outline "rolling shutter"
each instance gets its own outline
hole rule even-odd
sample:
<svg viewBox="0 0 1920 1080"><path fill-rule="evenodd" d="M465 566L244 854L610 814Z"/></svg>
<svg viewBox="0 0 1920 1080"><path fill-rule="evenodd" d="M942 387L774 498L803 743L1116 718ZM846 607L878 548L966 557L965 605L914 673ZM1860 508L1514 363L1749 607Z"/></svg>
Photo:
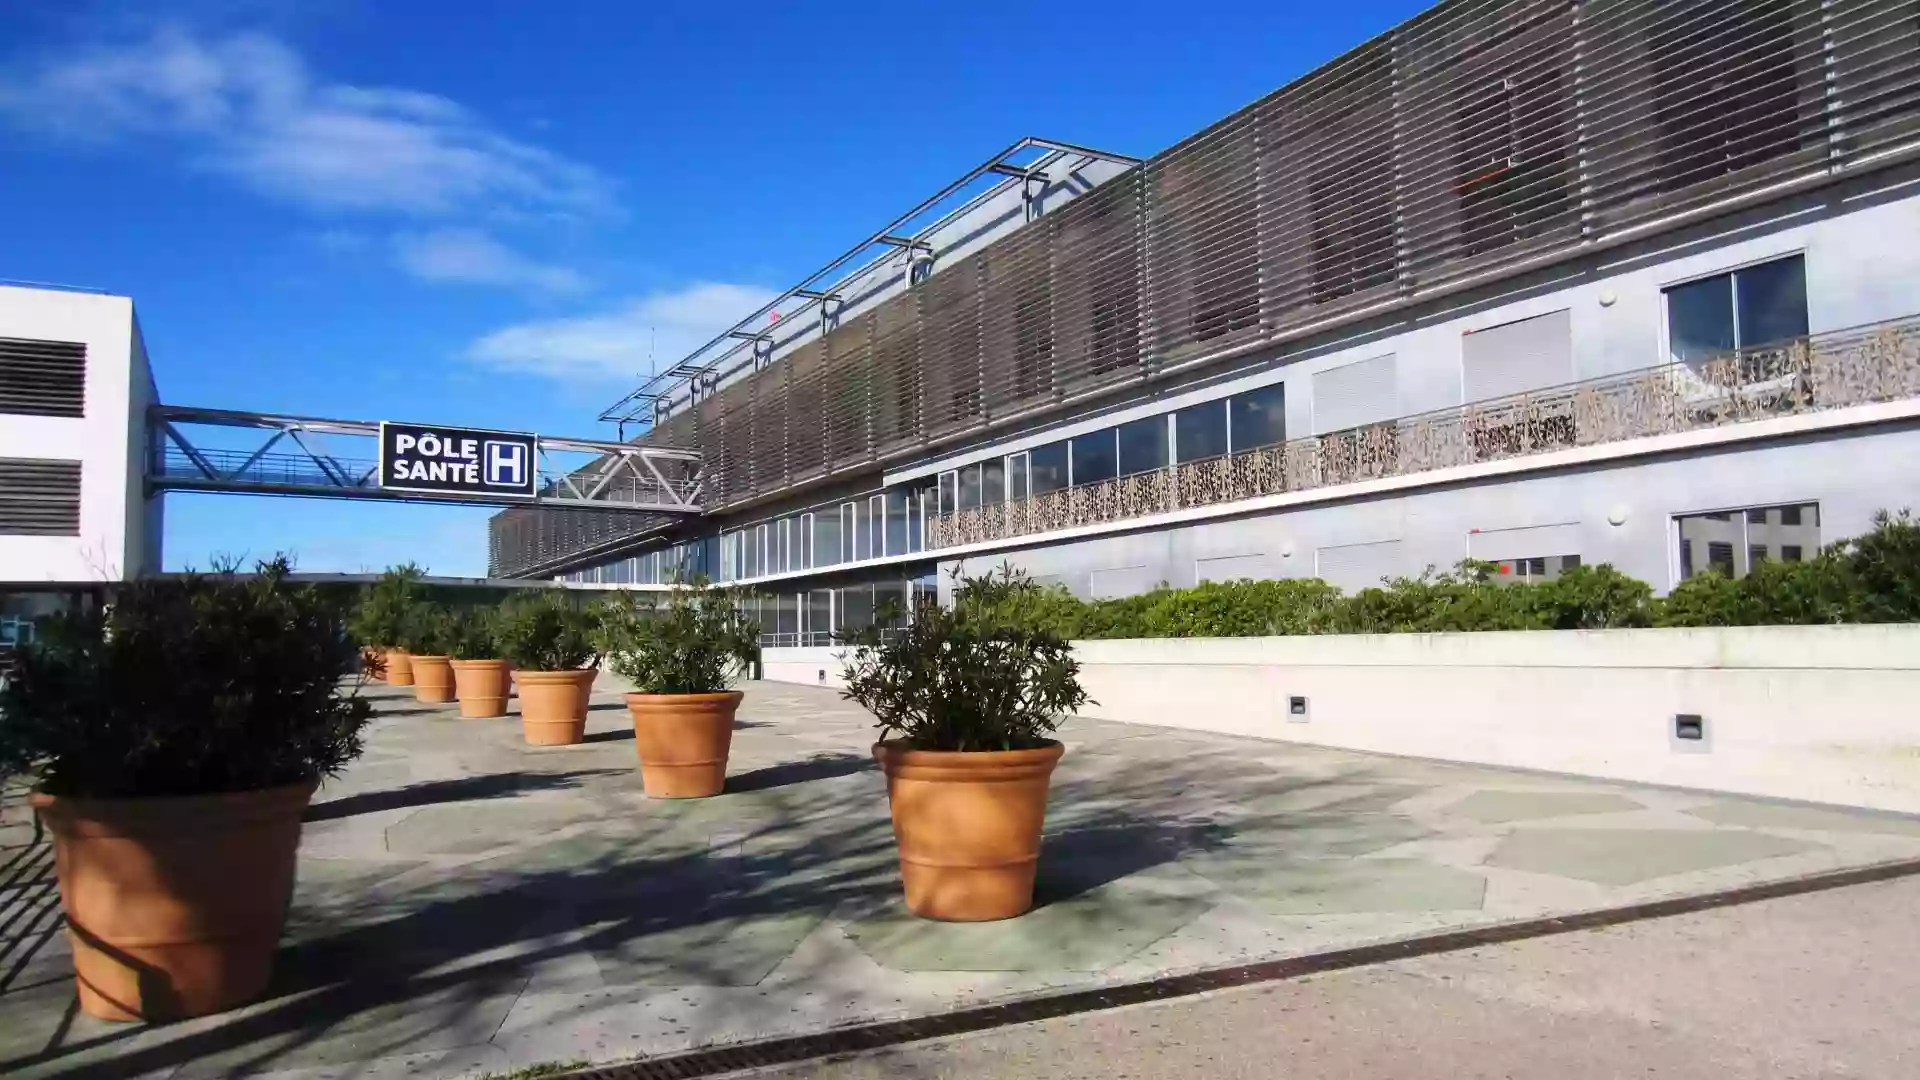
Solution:
<svg viewBox="0 0 1920 1080"><path fill-rule="evenodd" d="M1569 383L1573 380L1570 311L1563 310L1462 335L1462 352L1464 402L1471 403Z"/></svg>

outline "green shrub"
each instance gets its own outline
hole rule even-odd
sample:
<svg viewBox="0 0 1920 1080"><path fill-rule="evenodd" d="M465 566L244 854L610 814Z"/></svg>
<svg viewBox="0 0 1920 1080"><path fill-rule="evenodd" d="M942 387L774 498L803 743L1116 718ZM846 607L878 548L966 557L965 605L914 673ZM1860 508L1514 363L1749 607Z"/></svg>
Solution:
<svg viewBox="0 0 1920 1080"><path fill-rule="evenodd" d="M139 580L119 588L106 610L48 619L37 641L19 650L16 671L0 685L0 775L30 775L50 794L96 798L189 795L257 790L335 775L362 751L361 733L371 714L370 703L341 688L359 664L337 606L315 589L286 582L289 565L282 559L261 565L256 576L225 573Z"/></svg>
<svg viewBox="0 0 1920 1080"><path fill-rule="evenodd" d="M1509 587L1525 590L1532 603L1541 627L1548 629L1601 629L1643 627L1653 624L1654 606L1651 586L1620 572L1607 563L1594 566L1584 565L1563 571L1558 577L1542 583Z"/></svg>
<svg viewBox="0 0 1920 1080"><path fill-rule="evenodd" d="M597 619L576 605L573 597L560 588L531 590L512 597L501 606L495 627L499 658L508 660L516 669L531 671L560 671L584 668L598 659L599 651L596 643Z"/></svg>
<svg viewBox="0 0 1920 1080"><path fill-rule="evenodd" d="M607 599L600 618L601 647L612 670L633 682L637 692L652 694L716 693L727 689L758 654L759 627L742 612L735 592L710 587L702 580L670 592L664 605L650 605L631 593L619 593Z"/></svg>
<svg viewBox="0 0 1920 1080"><path fill-rule="evenodd" d="M410 612L423 599L422 572L417 565L409 563L391 568L367 589L352 620L351 629L356 640L363 645L379 648L398 648Z"/></svg>
<svg viewBox="0 0 1920 1080"><path fill-rule="evenodd" d="M872 629L856 638L845 662L843 696L862 704L878 718L882 740L897 737L912 749L943 751L990 751L1028 749L1046 745L1063 716L1088 700L1078 681L1078 665L1065 638L1049 630L1007 618L1014 614L1029 618L1049 609L1040 588L1010 567L980 578L959 580L951 608L926 600L916 609L909 624L883 635Z"/></svg>
<svg viewBox="0 0 1920 1080"><path fill-rule="evenodd" d="M409 654L423 656L448 656L454 635L454 622L448 609L438 604L416 601L408 607L400 620L398 645Z"/></svg>
<svg viewBox="0 0 1920 1080"><path fill-rule="evenodd" d="M491 607L475 607L466 609L450 609L444 612L446 623L444 635L448 656L462 660L486 660L499 658L498 624L499 620L498 609Z"/></svg>
<svg viewBox="0 0 1920 1080"><path fill-rule="evenodd" d="M1840 563L1851 600L1847 606L1850 619L1861 622L1920 622L1920 522L1915 522L1909 510L1903 509L1896 516L1883 510L1874 515L1872 531L1831 546L1826 554Z"/></svg>

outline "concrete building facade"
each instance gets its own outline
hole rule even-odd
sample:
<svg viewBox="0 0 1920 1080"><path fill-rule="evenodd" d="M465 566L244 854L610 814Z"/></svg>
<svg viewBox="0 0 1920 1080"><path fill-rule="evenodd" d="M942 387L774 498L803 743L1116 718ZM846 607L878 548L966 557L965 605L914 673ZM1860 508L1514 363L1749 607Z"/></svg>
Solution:
<svg viewBox="0 0 1920 1080"><path fill-rule="evenodd" d="M752 587L773 642L803 644L867 621L887 600L939 589L948 571L1009 562L1090 598L1231 578L1320 577L1349 590L1475 557L1522 581L1604 561L1663 590L1707 568L1744 574L1757 559L1795 559L1867 527L1875 511L1920 505L1920 482L1905 465L1920 444L1920 23L1906 4L1460 1L1440 5L1131 170L1104 169L1060 207L976 231L966 252L926 251L875 264L897 284L855 320L820 315L731 367L691 364L685 395L659 399L646 438L701 448L709 475L704 518L542 547L574 526L561 516L511 510L494 521L495 572L654 588L693 572Z"/></svg>

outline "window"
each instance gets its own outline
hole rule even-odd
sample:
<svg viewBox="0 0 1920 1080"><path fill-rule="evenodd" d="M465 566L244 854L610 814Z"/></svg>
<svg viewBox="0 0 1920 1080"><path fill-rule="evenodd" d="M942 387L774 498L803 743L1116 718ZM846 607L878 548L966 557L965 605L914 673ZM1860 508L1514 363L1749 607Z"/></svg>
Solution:
<svg viewBox="0 0 1920 1080"><path fill-rule="evenodd" d="M1179 410L1174 415L1175 461L1185 463L1224 455L1228 450L1227 427L1227 401L1211 401Z"/></svg>
<svg viewBox="0 0 1920 1080"><path fill-rule="evenodd" d="M908 545L911 507L914 493L908 488L895 487L884 494L885 502L884 551L889 555L906 553L911 550Z"/></svg>
<svg viewBox="0 0 1920 1080"><path fill-rule="evenodd" d="M813 555L814 547L815 515L807 513L800 515L794 553L793 569L798 570L808 569L814 566Z"/></svg>
<svg viewBox="0 0 1920 1080"><path fill-rule="evenodd" d="M1006 463L1004 459L996 458L983 463L980 467L981 471L981 502L983 506L992 506L1004 503L1006 496Z"/></svg>
<svg viewBox="0 0 1920 1080"><path fill-rule="evenodd" d="M1026 499L1029 493L1028 482L1028 455L1024 453L1011 455L1006 459L1007 481L1007 501L1018 501Z"/></svg>
<svg viewBox="0 0 1920 1080"><path fill-rule="evenodd" d="M1796 75L1796 5L1738 0L1690 0L1650 6L1647 20L1653 113L1649 132L1659 149L1653 176L1644 181L1666 192L1735 172L1796 149L1802 138L1801 93Z"/></svg>
<svg viewBox="0 0 1920 1080"><path fill-rule="evenodd" d="M1229 399L1230 417L1229 432L1231 450L1236 453L1250 449L1284 443L1286 438L1284 394L1284 386L1278 383L1236 395Z"/></svg>
<svg viewBox="0 0 1920 1080"><path fill-rule="evenodd" d="M1031 492L1036 495L1065 488L1068 484L1068 444L1062 441L1035 448L1029 452Z"/></svg>
<svg viewBox="0 0 1920 1080"><path fill-rule="evenodd" d="M1576 554L1554 556L1528 557L1496 560L1493 578L1496 583L1538 583L1556 578L1562 573L1577 567L1581 564L1581 557Z"/></svg>
<svg viewBox="0 0 1920 1080"><path fill-rule="evenodd" d="M783 518L775 522L776 546L773 561L772 572L789 572L793 569L791 561L791 519Z"/></svg>
<svg viewBox="0 0 1920 1080"><path fill-rule="evenodd" d="M814 522L810 566L815 568L833 565L842 561L841 550L841 514L834 511L825 511L813 514Z"/></svg>
<svg viewBox="0 0 1920 1080"><path fill-rule="evenodd" d="M1167 464L1168 441L1166 416L1162 415L1143 418L1117 427L1118 474L1126 476L1161 469Z"/></svg>
<svg viewBox="0 0 1920 1080"><path fill-rule="evenodd" d="M757 526L756 549L757 556L753 570L754 576L762 576L776 571L774 551L770 545L771 530L768 524Z"/></svg>
<svg viewBox="0 0 1920 1080"><path fill-rule="evenodd" d="M861 631L872 625L874 613L873 585L846 586L838 591L838 615L836 630L843 632Z"/></svg>
<svg viewBox="0 0 1920 1080"><path fill-rule="evenodd" d="M958 498L957 506L960 511L978 509L981 505L981 467L977 463L957 470Z"/></svg>
<svg viewBox="0 0 1920 1080"><path fill-rule="evenodd" d="M1796 256L1666 288L1669 352L1673 360L1695 364L1744 349L1775 344L1808 335L1808 322L1804 257Z"/></svg>
<svg viewBox="0 0 1920 1080"><path fill-rule="evenodd" d="M1103 429L1076 437L1071 440L1072 467L1070 475L1071 483L1076 486L1113 479L1117 468L1115 429Z"/></svg>
<svg viewBox="0 0 1920 1080"><path fill-rule="evenodd" d="M949 472L938 475L938 502L937 513L942 516L952 514L957 509L957 472Z"/></svg>
<svg viewBox="0 0 1920 1080"><path fill-rule="evenodd" d="M885 520L885 506L883 496L876 494L869 497L867 504L865 528L865 544L866 556L870 558L879 558L888 553L884 546L885 542L884 524Z"/></svg>
<svg viewBox="0 0 1920 1080"><path fill-rule="evenodd" d="M858 549L861 538L860 517L858 504L850 502L842 504L840 509L841 519L841 550L837 561L851 561L864 557Z"/></svg>
<svg viewBox="0 0 1920 1080"><path fill-rule="evenodd" d="M829 590L812 590L805 594L805 607L803 613L803 635L802 644L815 645L831 644L833 593Z"/></svg>
<svg viewBox="0 0 1920 1080"><path fill-rule="evenodd" d="M1719 511L1682 515L1676 521L1680 576L1683 580L1710 568L1730 576L1743 576L1759 563L1769 559L1793 562L1802 561L1806 549L1819 549L1819 504L1808 503L1748 508L1742 511Z"/></svg>

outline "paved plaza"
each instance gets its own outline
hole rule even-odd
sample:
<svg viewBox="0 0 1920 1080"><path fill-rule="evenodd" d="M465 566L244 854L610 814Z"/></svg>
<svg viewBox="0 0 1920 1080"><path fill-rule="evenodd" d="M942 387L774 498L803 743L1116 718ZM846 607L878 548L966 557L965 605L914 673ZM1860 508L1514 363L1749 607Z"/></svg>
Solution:
<svg viewBox="0 0 1920 1080"><path fill-rule="evenodd" d="M912 920L903 912L882 780L869 761L870 718L826 689L752 683L736 731L727 795L697 802L652 802L642 796L630 729L613 680L603 677L582 746L529 748L515 718L470 721L384 686L366 757L320 792L305 829L299 883L275 987L267 1001L222 1016L154 1028L104 1024L76 1015L48 850L11 797L0 830L0 1075L450 1077L555 1061L605 1062L885 1019L1476 925L1598 908L1920 855L1920 821L1698 794L1293 747L1282 744L1076 719L1062 729L1069 750L1055 779L1036 910L1017 921L959 926Z"/></svg>

